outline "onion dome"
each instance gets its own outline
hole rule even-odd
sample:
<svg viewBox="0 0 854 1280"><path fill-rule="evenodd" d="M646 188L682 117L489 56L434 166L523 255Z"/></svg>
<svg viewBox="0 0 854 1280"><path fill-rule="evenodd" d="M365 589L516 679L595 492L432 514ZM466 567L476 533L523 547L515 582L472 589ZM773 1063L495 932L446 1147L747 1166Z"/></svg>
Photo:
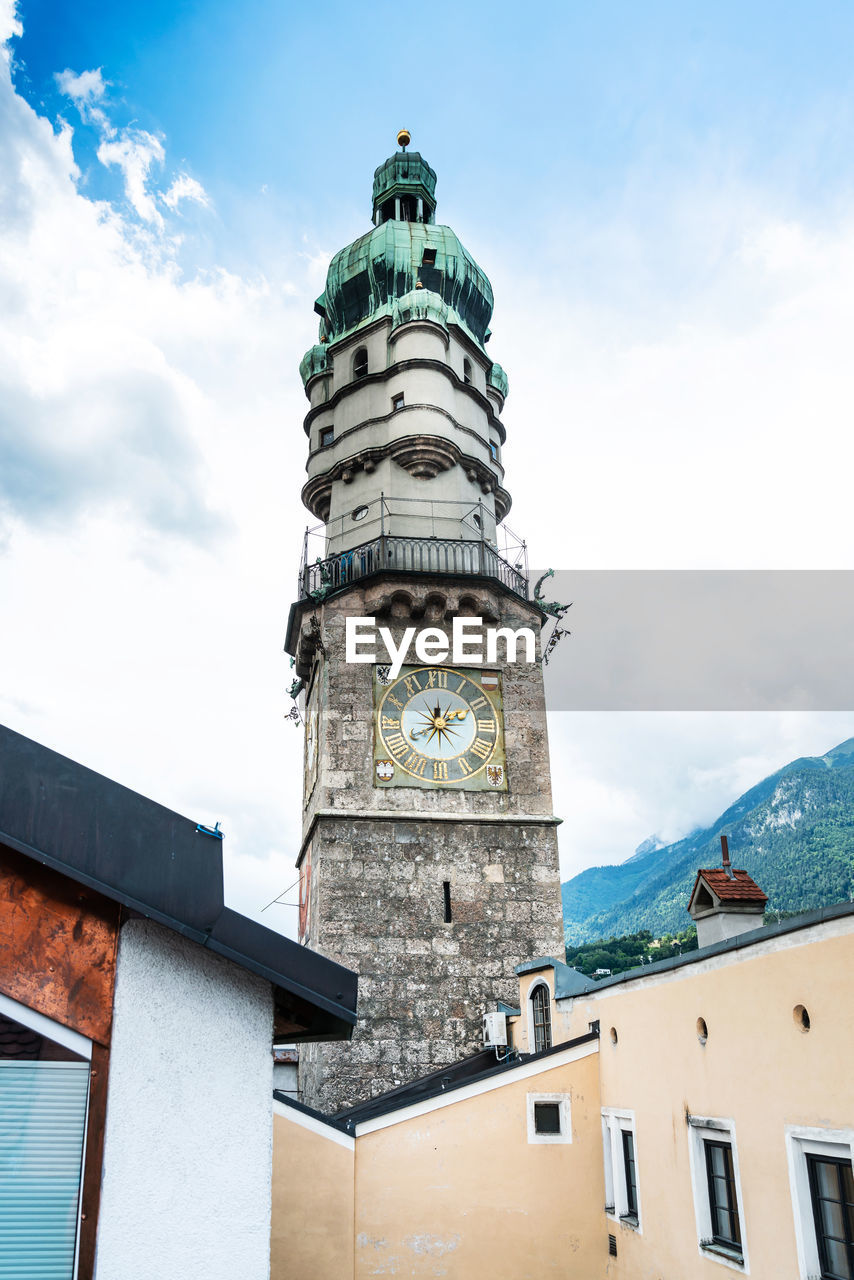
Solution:
<svg viewBox="0 0 854 1280"><path fill-rule="evenodd" d="M327 370L327 347L318 344L313 346L308 350L300 363L299 370L305 388L312 377Z"/></svg>
<svg viewBox="0 0 854 1280"><path fill-rule="evenodd" d="M332 342L367 322L393 313L396 302L421 282L423 289L438 294L448 309L448 321L461 325L481 347L485 343L493 307L493 294L489 280L449 227L422 223L390 220L372 229L333 257L327 274L326 289L314 306L322 318L322 333Z"/></svg>
<svg viewBox="0 0 854 1280"><path fill-rule="evenodd" d="M375 170L373 184L373 219L376 224L392 219L432 222L436 207L435 192L437 174L418 153L408 153L404 150L393 155Z"/></svg>
<svg viewBox="0 0 854 1280"><path fill-rule="evenodd" d="M410 321L421 320L428 320L446 327L448 315L448 307L439 294L424 288L415 288L396 300L393 310L393 328Z"/></svg>
<svg viewBox="0 0 854 1280"><path fill-rule="evenodd" d="M503 368L497 363L493 363L487 376L489 385L495 388L505 400L509 391L509 384L507 375Z"/></svg>

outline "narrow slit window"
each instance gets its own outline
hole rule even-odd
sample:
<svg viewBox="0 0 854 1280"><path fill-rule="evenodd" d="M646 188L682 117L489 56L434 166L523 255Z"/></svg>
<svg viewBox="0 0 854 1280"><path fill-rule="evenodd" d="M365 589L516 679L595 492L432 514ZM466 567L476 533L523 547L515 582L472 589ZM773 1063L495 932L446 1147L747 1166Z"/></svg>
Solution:
<svg viewBox="0 0 854 1280"><path fill-rule="evenodd" d="M362 347L356 351L354 356L353 369L353 375L354 379L360 379L366 377L368 373L368 354L366 348Z"/></svg>
<svg viewBox="0 0 854 1280"><path fill-rule="evenodd" d="M443 896L444 918L444 923L452 923L452 918L451 895L450 891L451 887L449 881L443 881Z"/></svg>
<svg viewBox="0 0 854 1280"><path fill-rule="evenodd" d="M472 368L471 363L468 359L464 359L463 364L463 379L465 384L470 385L472 381Z"/></svg>
<svg viewBox="0 0 854 1280"><path fill-rule="evenodd" d="M392 411L396 412L404 407L404 393L399 393L392 397Z"/></svg>

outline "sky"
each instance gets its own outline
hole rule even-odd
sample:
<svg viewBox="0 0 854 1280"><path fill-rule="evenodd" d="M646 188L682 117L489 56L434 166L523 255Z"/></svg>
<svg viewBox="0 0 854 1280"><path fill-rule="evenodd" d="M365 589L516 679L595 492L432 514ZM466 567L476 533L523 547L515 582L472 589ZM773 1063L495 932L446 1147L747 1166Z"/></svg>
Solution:
<svg viewBox="0 0 854 1280"><path fill-rule="evenodd" d="M222 822L229 903L293 935L294 905L265 905L292 885L300 835L301 731L286 719L291 672L282 648L307 514L300 505L306 404L296 368L317 333L312 307L331 255L369 227L372 174L404 125L438 174L438 219L451 224L492 280L496 298L490 352L510 375L504 459L514 504L507 523L528 542L531 563L561 569L851 569L852 325L854 318L854 9L843 3L597 4L436 3L423 12L390 5L190 2L104 3L0 0L0 715L4 723L206 824ZM852 713L618 713L552 713L550 728L563 875L628 856L651 833L672 840L717 816L744 788L797 755L820 754L854 733Z"/></svg>

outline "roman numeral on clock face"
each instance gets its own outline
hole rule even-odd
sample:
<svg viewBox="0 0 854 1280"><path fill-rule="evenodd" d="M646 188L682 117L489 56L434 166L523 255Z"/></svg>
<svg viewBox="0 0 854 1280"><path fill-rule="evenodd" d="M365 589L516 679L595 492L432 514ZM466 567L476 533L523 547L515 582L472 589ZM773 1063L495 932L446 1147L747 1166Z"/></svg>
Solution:
<svg viewBox="0 0 854 1280"><path fill-rule="evenodd" d="M400 720L396 718L390 718L384 715L383 714L381 721L381 726L383 730L390 729L400 729Z"/></svg>
<svg viewBox="0 0 854 1280"><path fill-rule="evenodd" d="M403 767L415 775L420 777L423 776L427 760L416 752L412 752L403 763Z"/></svg>
<svg viewBox="0 0 854 1280"><path fill-rule="evenodd" d="M495 735L496 729L496 725L494 720L484 720L478 719L477 724L478 732Z"/></svg>
<svg viewBox="0 0 854 1280"><path fill-rule="evenodd" d="M470 748L471 752L478 756L481 760L486 760L491 753L491 745L478 738Z"/></svg>
<svg viewBox="0 0 854 1280"><path fill-rule="evenodd" d="M447 689L448 685L448 673L443 670L432 670L427 673L427 688Z"/></svg>
<svg viewBox="0 0 854 1280"><path fill-rule="evenodd" d="M388 749L395 755L401 755L410 750L409 745L401 733L396 733L386 739Z"/></svg>
<svg viewBox="0 0 854 1280"><path fill-rule="evenodd" d="M434 761L433 766L433 779L440 781L448 781L448 766L446 762L440 761Z"/></svg>
<svg viewBox="0 0 854 1280"><path fill-rule="evenodd" d="M458 761L461 775L466 776L470 775L473 772L471 768L464 757L460 757Z"/></svg>
<svg viewBox="0 0 854 1280"><path fill-rule="evenodd" d="M470 705L475 711L481 708L487 708L489 704L486 698L480 696L472 701Z"/></svg>

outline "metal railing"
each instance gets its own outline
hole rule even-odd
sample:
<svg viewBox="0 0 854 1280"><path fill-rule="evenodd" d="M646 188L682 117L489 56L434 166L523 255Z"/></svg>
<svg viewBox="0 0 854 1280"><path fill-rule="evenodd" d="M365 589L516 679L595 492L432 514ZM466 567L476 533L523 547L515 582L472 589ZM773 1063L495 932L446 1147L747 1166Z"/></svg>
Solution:
<svg viewBox="0 0 854 1280"><path fill-rule="evenodd" d="M487 542L433 537L410 537L382 534L358 546L312 563L304 563L300 573L298 588L301 597L319 599L358 580L384 570L493 578L522 598L528 598L528 585L526 573L510 564Z"/></svg>

